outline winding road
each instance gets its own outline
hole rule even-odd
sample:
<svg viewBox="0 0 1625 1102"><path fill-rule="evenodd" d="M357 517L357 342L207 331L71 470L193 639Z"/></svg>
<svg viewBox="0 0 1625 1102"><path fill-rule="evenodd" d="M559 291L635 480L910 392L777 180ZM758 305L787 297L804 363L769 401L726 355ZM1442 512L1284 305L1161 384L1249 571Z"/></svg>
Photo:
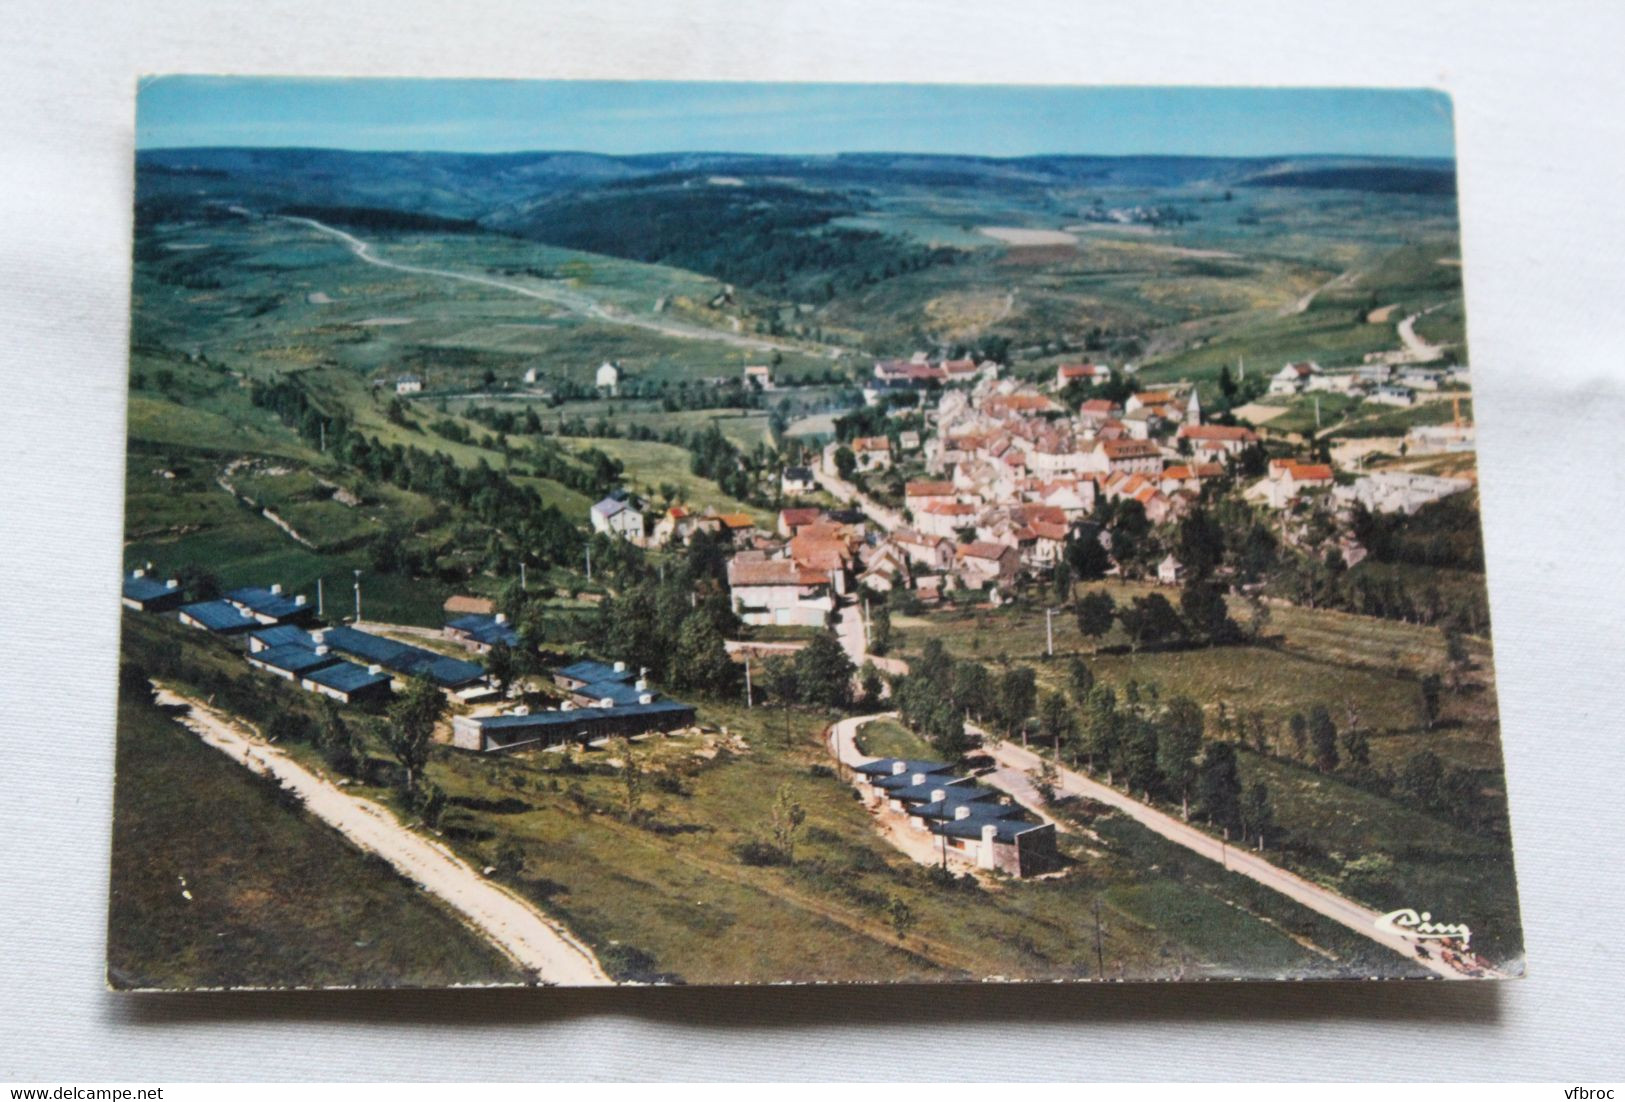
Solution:
<svg viewBox="0 0 1625 1102"><path fill-rule="evenodd" d="M306 809L339 831L356 847L376 854L458 913L519 966L531 971L541 983L576 986L612 984L591 950L551 918L473 869L445 846L406 827L380 804L349 794L303 766L231 718L196 699L157 685L157 703L188 708L177 720L211 746L256 773L274 777L301 798Z"/></svg>
<svg viewBox="0 0 1625 1102"><path fill-rule="evenodd" d="M589 297L560 288L528 286L489 276L410 264L387 259L379 255L372 244L352 234L307 217L278 214L282 220L307 226L342 243L359 259L374 266L410 274L463 282L489 287L552 304L607 323L643 329L674 338L713 341L756 351L807 352L801 348L767 339L750 337L617 312Z"/></svg>

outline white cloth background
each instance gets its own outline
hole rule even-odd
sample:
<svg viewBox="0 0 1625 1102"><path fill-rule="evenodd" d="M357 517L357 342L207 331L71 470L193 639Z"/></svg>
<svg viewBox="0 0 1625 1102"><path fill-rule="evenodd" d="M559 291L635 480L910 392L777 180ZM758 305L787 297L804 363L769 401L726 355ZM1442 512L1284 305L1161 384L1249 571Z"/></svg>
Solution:
<svg viewBox="0 0 1625 1102"><path fill-rule="evenodd" d="M1621 1019L1621 727L1625 690L1617 623L1624 593L1621 301L1624 8L1611 3L1207 2L1090 6L1075 2L567 3L275 0L249 5L157 0L137 4L12 0L0 41L0 477L0 1079L736 1077L1149 1077L1618 1077L1625 1065L1610 1037ZM1436 86L1456 95L1465 260L1502 709L1531 977L1509 985L897 988L117 997L101 989L120 542L134 76L175 72L1127 83Z"/></svg>

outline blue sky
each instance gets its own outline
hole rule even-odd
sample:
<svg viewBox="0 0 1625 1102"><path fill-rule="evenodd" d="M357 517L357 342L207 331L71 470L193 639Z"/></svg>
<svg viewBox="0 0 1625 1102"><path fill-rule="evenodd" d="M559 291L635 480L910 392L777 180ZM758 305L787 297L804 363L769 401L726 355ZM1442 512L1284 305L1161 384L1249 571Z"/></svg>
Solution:
<svg viewBox="0 0 1625 1102"><path fill-rule="evenodd" d="M324 147L366 150L479 152L573 150L616 154L685 151L813 154L873 151L1016 156L1041 153L1243 155L1330 153L1444 157L1453 156L1451 106L1444 94L1425 90L781 84L176 77L145 78L138 98L138 148L212 145Z"/></svg>

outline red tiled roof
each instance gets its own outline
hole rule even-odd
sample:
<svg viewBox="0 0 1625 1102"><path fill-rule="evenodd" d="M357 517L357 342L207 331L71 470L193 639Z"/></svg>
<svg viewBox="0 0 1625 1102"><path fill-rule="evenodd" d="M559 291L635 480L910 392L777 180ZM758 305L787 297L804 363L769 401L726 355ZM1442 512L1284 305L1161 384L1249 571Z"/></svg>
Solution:
<svg viewBox="0 0 1625 1102"><path fill-rule="evenodd" d="M905 497L946 496L953 496L956 491L952 481L912 481L905 484Z"/></svg>
<svg viewBox="0 0 1625 1102"><path fill-rule="evenodd" d="M822 509L814 507L796 507L780 510L780 520L785 526L791 528L797 528L817 522L823 515Z"/></svg>
<svg viewBox="0 0 1625 1102"><path fill-rule="evenodd" d="M1255 442L1258 438L1253 430L1239 426L1205 425L1186 425L1179 428L1178 436L1183 439Z"/></svg>
<svg viewBox="0 0 1625 1102"><path fill-rule="evenodd" d="M1129 439L1109 439L1101 442L1099 446L1110 459L1152 457L1161 455L1160 450L1155 444L1148 441Z"/></svg>

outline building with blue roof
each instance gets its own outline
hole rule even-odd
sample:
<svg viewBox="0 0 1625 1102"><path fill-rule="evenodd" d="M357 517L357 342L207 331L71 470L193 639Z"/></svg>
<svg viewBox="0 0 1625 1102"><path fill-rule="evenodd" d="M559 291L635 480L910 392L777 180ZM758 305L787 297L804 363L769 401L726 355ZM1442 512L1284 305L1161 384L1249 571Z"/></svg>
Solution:
<svg viewBox="0 0 1625 1102"><path fill-rule="evenodd" d="M251 652L276 647L291 645L298 645L314 651L318 645L314 636L303 629L290 625L274 625L267 627L263 627L250 633L249 644Z"/></svg>
<svg viewBox="0 0 1625 1102"><path fill-rule="evenodd" d="M518 632L508 623L505 614L499 613L490 615L474 613L461 616L446 623L443 630L447 637L483 654L499 644L512 648L521 647L521 639Z"/></svg>
<svg viewBox="0 0 1625 1102"><path fill-rule="evenodd" d="M1021 813L1015 805L1002 803L1006 794L1001 791L972 784L965 784L939 788L944 797L908 807L907 813L911 818L920 820L922 827L928 823L952 820L978 814L991 814L1002 816Z"/></svg>
<svg viewBox="0 0 1625 1102"><path fill-rule="evenodd" d="M308 621L314 617L314 608L310 606L305 595L289 596L284 594L280 584L274 584L269 587L245 587L229 591L224 598L245 614L264 624L273 624Z"/></svg>
<svg viewBox="0 0 1625 1102"><path fill-rule="evenodd" d="M306 673L300 680L301 687L309 691L319 693L346 703L388 699L392 692L392 678L378 667L364 667L348 661L339 660Z"/></svg>
<svg viewBox="0 0 1625 1102"><path fill-rule="evenodd" d="M479 664L438 654L420 647L364 632L347 626L337 626L314 633L318 643L370 665L376 665L400 678L424 677L445 691L458 692L486 685L486 671Z"/></svg>
<svg viewBox="0 0 1625 1102"><path fill-rule="evenodd" d="M234 635L248 632L259 626L259 621L244 615L236 606L225 600L214 600L183 605L179 611L179 621L185 625L223 635Z"/></svg>
<svg viewBox="0 0 1625 1102"><path fill-rule="evenodd" d="M1035 822L1026 810L1009 799L1008 793L955 774L951 766L935 762L882 758L852 766L869 807L923 832L928 830L941 840L942 857L1018 877L1038 875L1059 869L1064 863L1058 849L1054 823Z"/></svg>
<svg viewBox="0 0 1625 1102"><path fill-rule="evenodd" d="M526 713L522 711L500 716L458 716L453 718L453 745L465 749L485 752L544 747L570 742L583 745L613 736L632 737L653 732L668 732L691 726L695 721L695 708L679 701L662 699L610 708L566 708Z"/></svg>
<svg viewBox="0 0 1625 1102"><path fill-rule="evenodd" d="M149 576L144 568L139 568L124 577L122 590L121 603L126 607L143 612L160 612L179 607L184 601L184 593L177 580L172 579L162 580Z"/></svg>
<svg viewBox="0 0 1625 1102"><path fill-rule="evenodd" d="M307 673L339 662L340 658L321 647L310 647L294 642L277 646L251 650L245 657L251 666L288 680L297 680Z"/></svg>

